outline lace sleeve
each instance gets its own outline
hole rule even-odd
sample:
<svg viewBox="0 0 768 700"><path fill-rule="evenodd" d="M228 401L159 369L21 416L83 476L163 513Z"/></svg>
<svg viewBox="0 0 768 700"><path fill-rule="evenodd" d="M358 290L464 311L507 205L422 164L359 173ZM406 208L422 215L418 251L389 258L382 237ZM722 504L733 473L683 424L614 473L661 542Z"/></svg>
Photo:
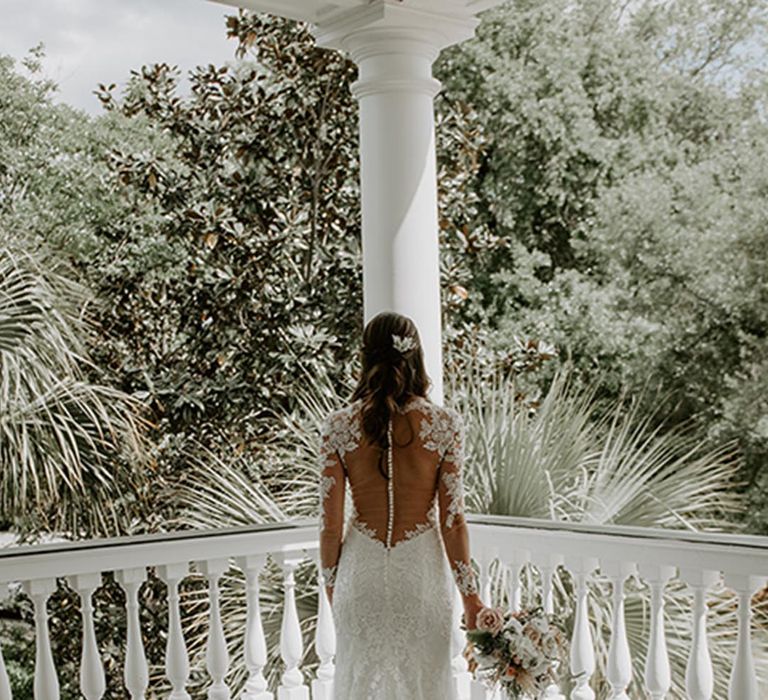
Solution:
<svg viewBox="0 0 768 700"><path fill-rule="evenodd" d="M438 484L438 494L440 513L440 525L446 552L456 584L463 597L477 596L478 590L475 574L471 563L468 532L464 515L464 496L462 475L464 456L464 440L465 434L464 425L460 415L447 408L450 428L440 460Z"/></svg>
<svg viewBox="0 0 768 700"><path fill-rule="evenodd" d="M321 574L327 588L332 589L335 584L337 568L341 550L344 519L345 473L337 447L333 438L333 424L329 417L322 425L318 462L319 470L319 501L320 511L319 538Z"/></svg>

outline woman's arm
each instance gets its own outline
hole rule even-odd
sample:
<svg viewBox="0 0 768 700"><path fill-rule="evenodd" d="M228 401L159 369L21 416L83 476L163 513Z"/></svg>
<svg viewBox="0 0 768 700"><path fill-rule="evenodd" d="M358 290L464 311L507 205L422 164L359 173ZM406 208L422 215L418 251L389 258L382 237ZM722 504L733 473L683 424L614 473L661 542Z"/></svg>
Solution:
<svg viewBox="0 0 768 700"><path fill-rule="evenodd" d="M474 628L476 613L482 606L478 592L476 577L471 562L468 532L464 515L464 496L462 475L464 456L464 424L459 414L448 409L452 435L452 439L442 455L438 471L438 497L440 512L440 526L445 549L455 582L462 597L465 613L465 620L469 629Z"/></svg>
<svg viewBox="0 0 768 700"><path fill-rule="evenodd" d="M325 420L321 430L321 440L319 454L319 490L320 512L319 545L320 551L321 572L329 600L332 601L339 558L341 552L344 518L345 472L339 454L332 444L330 420Z"/></svg>

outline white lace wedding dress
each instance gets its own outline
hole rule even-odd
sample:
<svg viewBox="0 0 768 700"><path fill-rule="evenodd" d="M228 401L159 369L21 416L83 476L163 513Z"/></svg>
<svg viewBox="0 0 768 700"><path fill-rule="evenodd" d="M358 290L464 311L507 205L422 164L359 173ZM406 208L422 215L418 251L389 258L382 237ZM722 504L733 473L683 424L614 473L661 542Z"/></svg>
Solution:
<svg viewBox="0 0 768 700"><path fill-rule="evenodd" d="M334 700L456 700L451 665L451 635L453 619L454 581L463 596L476 596L477 586L469 555L469 544L465 522L461 471L463 456L463 426L457 413L438 406L419 396L408 401L390 423L393 449L387 452L363 443L359 401L331 414L323 424L319 485L321 511L320 548L323 580L333 595L332 611L337 634L336 670L334 684ZM346 483L350 485L351 506L348 520L344 521Z"/></svg>

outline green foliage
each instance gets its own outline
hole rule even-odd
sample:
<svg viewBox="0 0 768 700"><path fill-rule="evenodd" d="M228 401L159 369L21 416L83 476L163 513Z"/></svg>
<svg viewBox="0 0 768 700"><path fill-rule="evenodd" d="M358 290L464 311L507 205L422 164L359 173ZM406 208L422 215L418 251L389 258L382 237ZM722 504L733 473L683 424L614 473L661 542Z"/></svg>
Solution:
<svg viewBox="0 0 768 700"><path fill-rule="evenodd" d="M520 392L508 375L498 374L491 382L486 378L455 382L453 403L467 420L465 484L469 511L570 522L708 531L734 530L733 516L744 504L733 488L740 464L733 443L714 448L689 428L660 426L651 414L644 414L640 396L626 409L621 402L607 403L596 399L596 388L577 389L567 374L557 374L541 398L529 397ZM668 587L666 613L667 639L673 671L672 697L685 698L685 668L690 650L690 612L693 600L686 586L677 580ZM721 583L716 587L709 625L717 697L726 695L735 644L736 624L735 597ZM635 669L630 695L641 694L650 627L650 590L634 580L628 585L627 628ZM605 666L611 629L610 607L611 581L606 575L592 577L590 601L590 621L597 652L596 688L599 696L608 691ZM568 637L572 631L575 598L572 578L560 571L554 576L555 610L568 624ZM491 570L492 590L500 602L508 595L509 572L495 565ZM756 638L768 639L768 606L757 606ZM539 577L526 566L522 577L530 588ZM525 607L535 606L539 599L528 591ZM759 673L766 677L768 666L760 661Z"/></svg>
<svg viewBox="0 0 768 700"><path fill-rule="evenodd" d="M496 242L469 263L462 319L487 327L491 347L502 353L515 337L545 338L575 367L575 382L597 386L599 395L616 398L623 391L643 394L649 402L662 396L667 422L689 424L717 445L736 438L745 457L742 480L753 495L753 508L743 514L753 531L766 528L764 464L768 458L766 384L768 308L765 279L768 232L765 221L768 163L768 84L765 79L767 4L762 0L745 0L735 3L686 1L633 3L551 0L543 3L518 0L486 14L476 39L443 53L437 69L451 97L471 103L485 135L476 178L474 236ZM551 379L552 369L541 374L541 382Z"/></svg>
<svg viewBox="0 0 768 700"><path fill-rule="evenodd" d="M79 314L89 298L84 290L47 261L6 247L0 249L0 364L3 370L0 396L0 513L19 532L59 531L75 535L116 533L114 521L132 508L131 502L140 496L142 463L147 457L139 414L140 404L124 392L85 380L81 367L88 363L83 338L87 335Z"/></svg>
<svg viewBox="0 0 768 700"><path fill-rule="evenodd" d="M459 389L454 403L472 426L467 435L467 504L474 512L592 523L711 530L732 529L733 514L738 512L741 501L733 491L739 461L733 443L712 450L696 433L679 426L668 427L641 412L640 396L627 407L621 401L597 407L594 390L576 390L566 373L557 375L540 401L520 401L521 392L508 377L500 374L488 380L472 381Z"/></svg>
<svg viewBox="0 0 768 700"><path fill-rule="evenodd" d="M145 394L157 417L160 434L225 449L234 442L248 450L265 436L262 420L273 410L288 405L297 381L296 363L317 367L347 362L360 325L361 301L354 104L347 88L354 68L338 54L313 48L306 27L260 17L241 16L229 18L230 35L240 38L242 54L254 34L260 37L250 56L236 65L199 67L191 76L192 92L188 99L177 96L178 71L162 63L134 72L121 101L105 90L100 95L107 109L133 120L144 120L157 142L147 149L124 143L109 154L111 196L126 203L127 215L98 232L99 250L80 264L96 272L91 281L112 302L103 322L116 330L116 343L104 347L103 358L118 367L124 381Z"/></svg>

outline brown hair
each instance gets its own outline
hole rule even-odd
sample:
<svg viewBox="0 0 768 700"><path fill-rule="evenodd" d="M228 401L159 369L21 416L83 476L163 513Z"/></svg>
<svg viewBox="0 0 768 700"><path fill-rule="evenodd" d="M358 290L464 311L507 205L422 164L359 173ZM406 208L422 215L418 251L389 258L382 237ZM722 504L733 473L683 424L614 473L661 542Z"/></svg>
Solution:
<svg viewBox="0 0 768 700"><path fill-rule="evenodd" d="M361 376L352 396L352 401L362 399L362 429L370 444L376 444L385 450L388 446L387 428L390 417L413 396L425 396L431 382L426 372L423 352L417 328L413 321L406 316L393 312L385 311L374 316L367 324L364 330L361 356L362 362ZM395 347L393 334L409 340L416 346L402 352Z"/></svg>

